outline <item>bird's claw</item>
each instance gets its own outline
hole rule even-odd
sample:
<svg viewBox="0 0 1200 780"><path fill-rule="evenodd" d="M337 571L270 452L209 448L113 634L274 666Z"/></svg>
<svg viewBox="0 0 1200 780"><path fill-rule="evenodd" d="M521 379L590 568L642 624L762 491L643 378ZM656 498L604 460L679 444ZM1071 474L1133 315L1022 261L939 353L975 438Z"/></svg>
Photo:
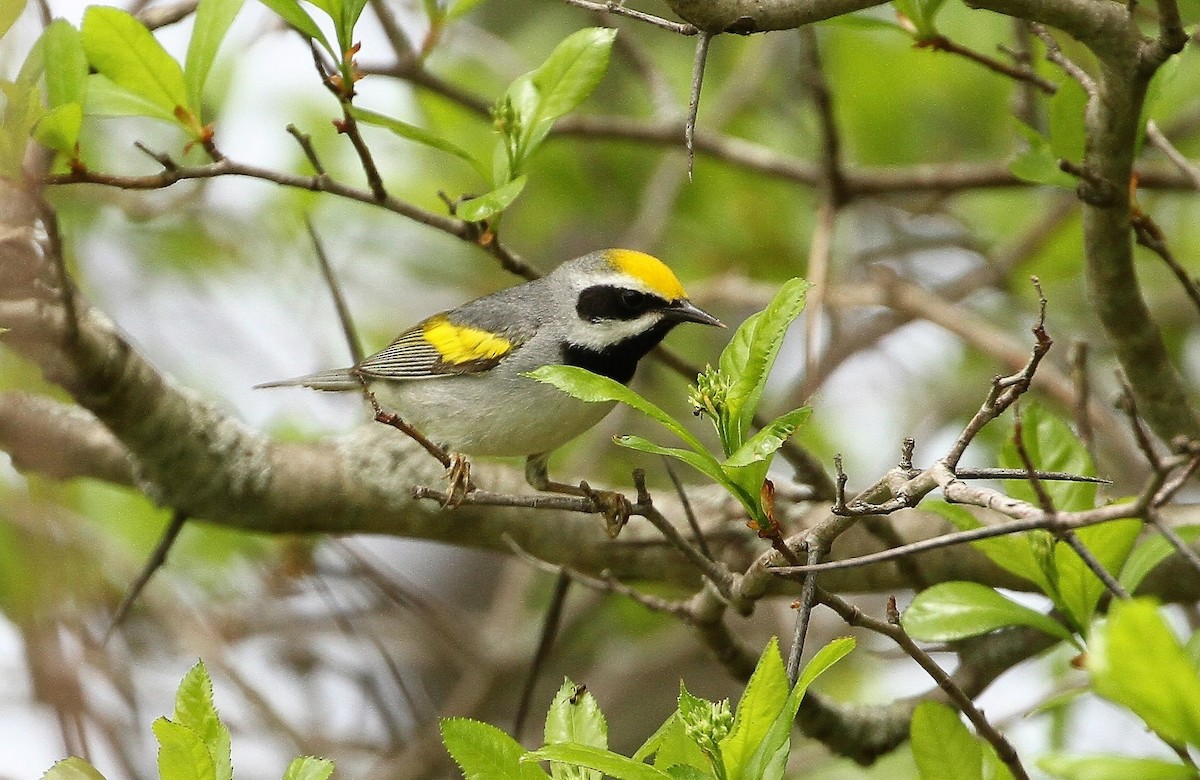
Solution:
<svg viewBox="0 0 1200 780"><path fill-rule="evenodd" d="M593 489L585 481L580 483L580 490L593 504L596 512L605 517L606 531L610 538L616 538L631 516L633 507L628 498L619 492Z"/></svg>
<svg viewBox="0 0 1200 780"><path fill-rule="evenodd" d="M471 466L470 462L465 455L455 452L449 452L449 463L446 468L446 479L450 482L443 508L453 509L458 507L467 494L473 491L475 488L470 479Z"/></svg>

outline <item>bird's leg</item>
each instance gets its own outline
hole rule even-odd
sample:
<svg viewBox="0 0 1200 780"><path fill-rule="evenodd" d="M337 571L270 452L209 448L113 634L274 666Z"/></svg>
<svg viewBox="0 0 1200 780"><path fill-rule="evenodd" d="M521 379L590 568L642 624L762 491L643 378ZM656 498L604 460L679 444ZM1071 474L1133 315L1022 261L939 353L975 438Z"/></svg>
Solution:
<svg viewBox="0 0 1200 780"><path fill-rule="evenodd" d="M586 482L582 482L577 486L550 480L548 472L549 452L527 456L525 468L525 476L528 483L537 490L545 492L555 492L569 495L586 497L592 501L596 511L604 517L606 522L606 530L610 537L615 538L627 522L632 512L632 504L623 494L613 491L592 489Z"/></svg>
<svg viewBox="0 0 1200 780"><path fill-rule="evenodd" d="M446 466L446 477L450 483L444 508L457 508L467 494L473 491L475 487L472 483L470 475L471 465L467 457L461 453L449 451L446 454L449 462Z"/></svg>

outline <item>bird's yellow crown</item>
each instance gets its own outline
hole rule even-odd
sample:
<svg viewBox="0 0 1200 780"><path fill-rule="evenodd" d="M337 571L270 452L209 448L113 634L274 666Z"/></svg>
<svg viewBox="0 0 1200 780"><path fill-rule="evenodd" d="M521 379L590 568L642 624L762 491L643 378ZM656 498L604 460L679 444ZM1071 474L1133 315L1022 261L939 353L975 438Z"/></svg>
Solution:
<svg viewBox="0 0 1200 780"><path fill-rule="evenodd" d="M657 258L638 251L623 249L610 249L606 254L608 262L617 270L644 283L651 291L669 301L684 299L687 295L682 285L670 268Z"/></svg>
<svg viewBox="0 0 1200 780"><path fill-rule="evenodd" d="M423 336L437 351L445 363L458 364L481 360L491 360L501 357L510 351L513 346L509 340L482 329L453 324L444 317L436 315L425 322L423 329Z"/></svg>

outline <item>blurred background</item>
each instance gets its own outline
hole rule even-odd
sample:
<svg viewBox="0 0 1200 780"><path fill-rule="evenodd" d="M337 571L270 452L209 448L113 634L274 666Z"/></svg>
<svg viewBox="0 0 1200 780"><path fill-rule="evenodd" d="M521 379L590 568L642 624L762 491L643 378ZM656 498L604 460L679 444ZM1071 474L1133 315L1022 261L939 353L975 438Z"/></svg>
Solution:
<svg viewBox="0 0 1200 780"><path fill-rule="evenodd" d="M825 465L841 452L852 488L864 487L896 462L904 436L915 437L918 465L943 453L1006 365L985 334L956 333L872 298L882 271L941 294L1027 351L1038 303L1029 276L1045 286L1057 366L1074 340L1088 343L1096 395L1112 396L1114 364L1085 303L1078 211L1071 191L1016 181L1007 166L1026 150L1017 117L1046 127L1045 97L962 57L913 45L891 6L814 26L821 70L814 72L812 42L794 31L714 40L698 117L700 148L690 182L680 123L687 105L695 41L626 19L602 17L554 0L486 0L432 37L428 9L416 0L383 0L427 70L489 107L513 79L537 66L563 37L581 27L612 23L621 30L608 73L579 114L680 131L643 140L567 119L532 162L529 184L498 229L504 242L541 270L596 248L618 245L655 253L676 270L696 303L734 325L765 304L784 279L805 275L821 203L822 118L811 100L814 76L829 87L843 165L885 181L941 171L977 172L984 186L911 186L860 192L838 211L828 263L825 305L794 325L772 378L769 412L811 403L815 413L799 438ZM552 577L501 556L390 538L265 537L191 522L123 626L103 645L108 619L170 518L140 493L88 480L64 482L18 472L0 452L0 778L33 779L69 752L85 751L110 780L153 776L152 719L168 712L177 680L201 656L215 680L217 705L234 730L234 764L244 780L279 776L291 755L312 752L338 761L338 777L444 777L450 771L435 728L438 715L470 714L508 729L551 592ZM321 236L369 351L424 316L518 281L472 244L363 204L247 179L214 178L147 193L83 185L50 189L78 284L159 369L278 438L317 438L367 423L358 399L293 390L255 391L254 384L351 362L303 221L308 216ZM630 751L673 709L679 677L699 696L735 696L740 689L682 624L627 601L572 589L562 631L536 689L526 743L537 744L541 714L564 675L587 684L609 716L613 746ZM331 176L362 186L358 160L331 123L339 108L319 82L306 44L263 6L248 1L233 25L209 88L218 146L229 158L308 175L312 170L286 125L308 134ZM980 704L1025 750L1110 748L1119 735L1136 752L1160 749L1129 735L1135 721L1094 699L1026 713L1073 684L1069 653L1060 650L1007 676ZM359 26L359 105L421 125L487 160L497 140L489 118L464 102L388 74L397 56L370 9ZM453 158L371 127L363 129L391 194L430 210L482 186L472 168ZM924 674L889 645L864 636L863 649L821 681L821 691L845 701L882 702L930 688ZM159 167L132 142L185 159L179 130L150 120L88 117L82 143L90 169L152 174ZM613 446L609 436L641 429L620 409L556 460L554 474L623 485L632 466L646 467L655 485L668 484L659 464ZM1196 320L1169 271L1146 257L1142 283L1188 381L1200 379ZM1200 70L1192 44L1155 105L1155 118L1185 155L1200 155ZM938 27L954 43L996 57L1031 43L1009 20L950 1ZM904 778L914 773L906 747L864 769L806 742L793 755L805 778ZM1195 193L1154 189L1139 198L1177 247L1196 247L1200 225ZM689 416L685 380L648 361L634 385L680 419ZM792 630L788 599L766 603L734 629L757 645ZM0 70L12 77L42 28L33 4L0 43ZM697 328L674 332L667 343L697 366L715 360L728 335ZM17 355L0 349L0 389L62 395ZM1114 497L1135 489L1141 470L1121 457L1128 443L1097 448L1100 473L1115 480ZM191 17L155 31L169 52L184 57ZM971 465L992 465L1000 428L986 432L967 455ZM85 3L48 0L49 11L78 25ZM847 632L844 624L819 611L816 642ZM1062 78L1038 52L1033 67L1053 82ZM862 596L863 608L879 614L884 594ZM1043 398L1067 419L1072 409Z"/></svg>

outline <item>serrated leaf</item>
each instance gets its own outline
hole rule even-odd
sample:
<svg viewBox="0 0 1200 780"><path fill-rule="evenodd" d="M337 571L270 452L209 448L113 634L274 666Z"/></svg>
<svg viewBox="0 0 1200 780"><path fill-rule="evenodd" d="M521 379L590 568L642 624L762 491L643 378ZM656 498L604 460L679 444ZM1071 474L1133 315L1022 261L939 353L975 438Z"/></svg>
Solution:
<svg viewBox="0 0 1200 780"><path fill-rule="evenodd" d="M1087 665L1095 692L1133 711L1151 728L1168 740L1200 747L1200 673L1179 640L1163 618L1154 602L1141 598L1113 602L1107 620L1094 627L1088 643Z"/></svg>
<svg viewBox="0 0 1200 780"><path fill-rule="evenodd" d="M213 761L203 740L197 733L185 726L160 717L152 725L152 730L159 743L158 760L159 775L164 780L216 780L216 772Z"/></svg>
<svg viewBox="0 0 1200 780"><path fill-rule="evenodd" d="M709 760L695 742L687 735L677 711L672 713L656 731L632 756L633 761L644 762L649 756L654 756L654 767L670 771L674 767L685 766L706 770L709 766Z"/></svg>
<svg viewBox="0 0 1200 780"><path fill-rule="evenodd" d="M1177 552L1174 546L1162 535L1158 533L1153 534L1136 546L1125 562L1118 579L1127 592L1134 593L1146 578L1157 566ZM1189 525L1175 528L1176 534L1189 544L1200 538L1200 525Z"/></svg>
<svg viewBox="0 0 1200 780"><path fill-rule="evenodd" d="M943 704L927 700L916 707L910 726L910 736L914 758L922 780L983 780L983 752L981 744L962 722L958 712Z"/></svg>
<svg viewBox="0 0 1200 780"><path fill-rule="evenodd" d="M84 51L81 34L73 25L62 19L55 19L46 28L41 37L42 52L45 59L46 89L47 102L51 109L72 103L79 104L84 103L88 71L88 62Z"/></svg>
<svg viewBox="0 0 1200 780"><path fill-rule="evenodd" d="M308 756L294 758L286 770L282 780L329 780L335 768L333 762L325 759Z"/></svg>
<svg viewBox="0 0 1200 780"><path fill-rule="evenodd" d="M603 749L607 748L607 724L594 696L574 683L570 679L566 679L555 696L548 711L544 729L544 744L568 743L581 744ZM551 776L557 780L574 780L578 778L588 778L592 780L601 780L598 773L565 772L561 765L551 764Z"/></svg>
<svg viewBox="0 0 1200 780"><path fill-rule="evenodd" d="M786 702L790 691L789 684L776 637L772 637L761 656L737 706L733 725L729 733L720 743L721 752L728 780L736 780L744 777L743 772L746 764L758 745L763 739Z"/></svg>
<svg viewBox="0 0 1200 780"><path fill-rule="evenodd" d="M463 149L452 142L421 127L357 106L352 106L349 111L357 120L387 129L398 136L451 154L467 162L486 180L489 174L481 163Z"/></svg>
<svg viewBox="0 0 1200 780"><path fill-rule="evenodd" d="M545 746L526 755L526 761L543 760L563 762L581 767L597 770L617 780L670 780L671 776L662 770L606 750L590 746L564 743Z"/></svg>
<svg viewBox="0 0 1200 780"><path fill-rule="evenodd" d="M1049 775L1064 780L1129 780L1133 778L1140 780L1194 780L1196 774L1193 768L1163 760L1112 755L1070 756L1060 754L1047 756L1038 760L1038 766Z"/></svg>
<svg viewBox="0 0 1200 780"><path fill-rule="evenodd" d="M919 640L936 642L955 641L1010 626L1028 626L1063 640L1072 640L1072 634L1062 625L1048 616L1012 601L991 588L974 582L947 582L934 585L918 593L902 616L903 628L913 637Z"/></svg>
<svg viewBox="0 0 1200 780"><path fill-rule="evenodd" d="M119 9L102 6L91 6L85 11L82 27L82 42L90 65L115 84L155 105L175 121L181 121L176 113L178 109L189 110L187 90L181 68L143 24L131 15Z"/></svg>
<svg viewBox="0 0 1200 780"><path fill-rule="evenodd" d="M201 738L209 752L218 780L231 780L232 774L230 737L229 731L220 720L213 699L212 683L202 662L197 662L183 678L177 690L173 722L188 727Z"/></svg>
<svg viewBox="0 0 1200 780"><path fill-rule="evenodd" d="M455 210L455 215L469 222L477 222L486 220L500 213L512 203L522 192L527 182L527 175L521 175L511 181L481 196L458 203Z"/></svg>
<svg viewBox="0 0 1200 780"><path fill-rule="evenodd" d="M221 44L229 28L245 0L200 0L195 13L193 29L185 59L184 71L188 100L199 120L203 123L202 110L202 93Z"/></svg>
<svg viewBox="0 0 1200 780"><path fill-rule="evenodd" d="M1050 150L1058 158L1077 163L1082 162L1086 146L1086 131L1084 117L1088 97L1082 86L1074 78L1067 78L1058 84L1058 89L1049 102L1048 130Z"/></svg>
<svg viewBox="0 0 1200 780"><path fill-rule="evenodd" d="M522 762L522 757L526 755L524 748L513 738L494 726L466 718L445 718L440 724L443 741L448 751L465 776L466 780L545 780L548 776L534 764Z"/></svg>
<svg viewBox="0 0 1200 780"><path fill-rule="evenodd" d="M732 382L725 396L725 430L721 431L722 443L730 453L736 451L746 440L752 419L768 376L777 356L787 329L804 307L807 289L812 285L799 277L785 283L767 307L744 321L719 357L719 370Z"/></svg>
<svg viewBox="0 0 1200 780"><path fill-rule="evenodd" d="M330 44L324 33L309 14L302 8L297 0L259 0L266 6L273 11L292 27L308 38L317 41L335 61L341 61L341 56Z"/></svg>
<svg viewBox="0 0 1200 780"><path fill-rule="evenodd" d="M71 103L58 106L42 116L33 130L33 136L38 142L68 158L75 158L77 142L82 125L83 115L82 105Z"/></svg>
<svg viewBox="0 0 1200 780"><path fill-rule="evenodd" d="M56 763L42 776L41 780L105 780L104 776L89 763L82 758L70 757Z"/></svg>

